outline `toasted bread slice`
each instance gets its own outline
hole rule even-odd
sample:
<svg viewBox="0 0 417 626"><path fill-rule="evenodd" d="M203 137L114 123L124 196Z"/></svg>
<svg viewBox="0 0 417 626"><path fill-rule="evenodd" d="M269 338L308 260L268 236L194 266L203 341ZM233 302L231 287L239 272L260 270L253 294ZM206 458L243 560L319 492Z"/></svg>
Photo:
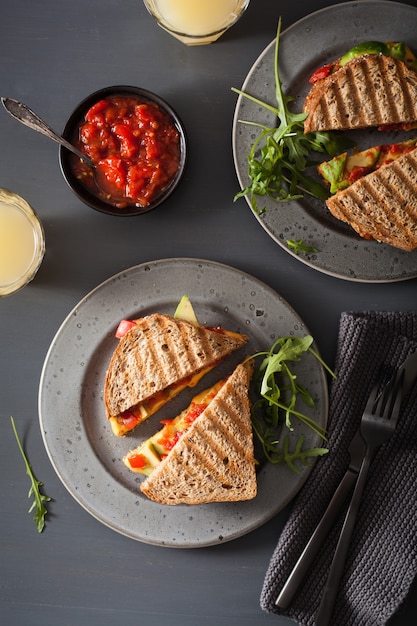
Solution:
<svg viewBox="0 0 417 626"><path fill-rule="evenodd" d="M328 76L315 82L306 98L303 109L308 115L304 123L304 132L335 130L347 130L417 122L417 72L409 68L405 62L380 54L368 54L353 59Z"/></svg>
<svg viewBox="0 0 417 626"><path fill-rule="evenodd" d="M149 498L159 503L168 505L187 504L204 504L214 502L233 502L253 499L256 495L257 489L250 407L248 392L253 366L251 361L237 367L202 413L193 422L188 430L180 438L169 453L157 466L140 486L141 491Z"/></svg>
<svg viewBox="0 0 417 626"><path fill-rule="evenodd" d="M328 198L326 203L330 211L335 217L348 223L362 237L376 240L406 251L411 251L417 248L417 148L412 151L404 154L394 161L381 167L375 171L358 180L345 189Z"/></svg>
<svg viewBox="0 0 417 626"><path fill-rule="evenodd" d="M210 370L234 351L242 347L247 341L247 336L220 329L198 326L167 315L153 314L138 320L136 324L120 341L112 356L106 376L104 391L104 399L107 415L115 435L121 436L134 428L186 388L195 385Z"/></svg>

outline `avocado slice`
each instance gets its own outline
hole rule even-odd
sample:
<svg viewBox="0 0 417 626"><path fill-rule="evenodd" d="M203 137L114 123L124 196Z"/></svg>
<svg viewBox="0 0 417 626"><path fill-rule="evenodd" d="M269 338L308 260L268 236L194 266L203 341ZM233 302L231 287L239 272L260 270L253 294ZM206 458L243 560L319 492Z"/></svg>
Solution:
<svg viewBox="0 0 417 626"><path fill-rule="evenodd" d="M347 160L346 165L345 175L349 176L355 168L360 168L366 170L372 169L377 162L381 152L380 146L374 146L363 151L355 153L349 156Z"/></svg>
<svg viewBox="0 0 417 626"><path fill-rule="evenodd" d="M329 161L321 163L318 167L318 170L323 179L330 185L330 193L334 195L338 190L346 188L347 184L343 179L343 175L347 158L347 151L341 154L336 156Z"/></svg>
<svg viewBox="0 0 417 626"><path fill-rule="evenodd" d="M188 322L197 326L199 325L199 323L188 295L183 295L176 309L174 314L174 318L180 319Z"/></svg>
<svg viewBox="0 0 417 626"><path fill-rule="evenodd" d="M348 51L340 58L339 65L342 66L353 59L368 54L382 54L403 61L407 60L407 56L409 56L411 51L407 47L404 42L393 43L389 42L369 41L368 42L364 42L354 47Z"/></svg>
<svg viewBox="0 0 417 626"><path fill-rule="evenodd" d="M373 41L364 42L354 47L345 53L341 58L339 62L340 66L344 65L353 59L362 56L366 54L383 54L389 56L389 48L387 44L383 42Z"/></svg>
<svg viewBox="0 0 417 626"><path fill-rule="evenodd" d="M321 175L330 186L330 193L333 194L340 190L347 188L352 182L350 177L355 168L359 168L364 172L368 172L372 170L377 162L381 152L380 146L375 146L363 151L348 156L346 152L339 155L330 160L319 165L318 170Z"/></svg>

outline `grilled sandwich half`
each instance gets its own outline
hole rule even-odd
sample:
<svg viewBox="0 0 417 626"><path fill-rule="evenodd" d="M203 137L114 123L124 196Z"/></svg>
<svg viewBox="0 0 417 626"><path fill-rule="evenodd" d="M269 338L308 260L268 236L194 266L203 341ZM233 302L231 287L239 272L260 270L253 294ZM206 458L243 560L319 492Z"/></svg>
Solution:
<svg viewBox="0 0 417 626"><path fill-rule="evenodd" d="M417 139L411 139L400 143L377 146L355 154L349 157L344 153L319 166L319 172L330 186L332 195L326 200L327 207L336 218L346 222L362 237L376 240L406 251L417 249Z"/></svg>
<svg viewBox="0 0 417 626"><path fill-rule="evenodd" d="M354 58L329 75L316 81L313 85L304 103L303 112L308 114L304 124L304 132L339 130L345 130L413 124L417 121L417 72L410 68L405 62L383 54L365 54L365 55Z"/></svg>
<svg viewBox="0 0 417 626"><path fill-rule="evenodd" d="M121 436L132 430L187 387L193 387L209 371L233 352L244 346L248 339L245 335L218 328L210 328L193 324L164 314L153 314L138 320L121 339L111 359L106 376L104 390L104 401L107 415L114 434Z"/></svg>
<svg viewBox="0 0 417 626"><path fill-rule="evenodd" d="M257 488L249 396L248 392L253 369L253 361L238 365L230 376L195 397L190 406L174 419L164 423L163 429L123 458L128 469L148 475L139 488L147 497L159 503L168 505L187 504L203 504L213 502L227 502L249 500L256 496Z"/></svg>

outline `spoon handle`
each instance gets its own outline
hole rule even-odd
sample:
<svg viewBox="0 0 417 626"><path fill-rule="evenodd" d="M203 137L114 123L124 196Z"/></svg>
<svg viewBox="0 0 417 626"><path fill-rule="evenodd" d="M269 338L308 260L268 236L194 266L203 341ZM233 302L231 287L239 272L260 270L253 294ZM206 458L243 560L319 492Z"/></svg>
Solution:
<svg viewBox="0 0 417 626"><path fill-rule="evenodd" d="M1 97L2 104L8 113L13 117L30 128L43 134L53 140L62 145L75 154L84 161L91 165L91 162L89 158L78 150L71 144L58 134L52 129L28 107L23 103L17 100L11 98Z"/></svg>

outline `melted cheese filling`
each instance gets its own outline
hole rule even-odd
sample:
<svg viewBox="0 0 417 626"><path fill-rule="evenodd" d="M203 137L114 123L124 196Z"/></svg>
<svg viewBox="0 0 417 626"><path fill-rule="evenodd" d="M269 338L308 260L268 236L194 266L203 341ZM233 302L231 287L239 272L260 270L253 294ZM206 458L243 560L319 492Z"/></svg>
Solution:
<svg viewBox="0 0 417 626"><path fill-rule="evenodd" d="M192 400L189 406L176 417L172 419L161 421L164 425L162 429L143 443L137 448L129 452L123 459L124 464L133 472L149 475L161 461L170 452L177 442L188 430L197 417L202 413L216 396L225 383L228 378L225 378L215 384L211 387L197 394Z"/></svg>
<svg viewBox="0 0 417 626"><path fill-rule="evenodd" d="M204 369L190 377L182 381L175 383L168 388L156 394L144 402L130 409L123 414L109 418L113 433L117 436L122 436L134 428L155 413L167 403L178 395L182 391L188 387L192 387L196 386L203 376L211 370L216 364Z"/></svg>

